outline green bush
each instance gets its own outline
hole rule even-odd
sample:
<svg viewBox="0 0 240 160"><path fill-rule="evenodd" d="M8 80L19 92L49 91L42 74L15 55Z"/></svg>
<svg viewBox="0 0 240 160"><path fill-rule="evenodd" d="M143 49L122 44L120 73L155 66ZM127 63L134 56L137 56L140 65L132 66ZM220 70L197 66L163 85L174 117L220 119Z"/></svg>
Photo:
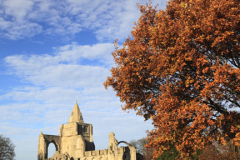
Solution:
<svg viewBox="0 0 240 160"><path fill-rule="evenodd" d="M162 155L155 159L158 160L175 160L175 159L180 157L179 151L174 147L176 146L172 146L169 150L164 151ZM198 160L198 156L203 152L200 150L196 150L198 151L194 154L190 154L191 160Z"/></svg>

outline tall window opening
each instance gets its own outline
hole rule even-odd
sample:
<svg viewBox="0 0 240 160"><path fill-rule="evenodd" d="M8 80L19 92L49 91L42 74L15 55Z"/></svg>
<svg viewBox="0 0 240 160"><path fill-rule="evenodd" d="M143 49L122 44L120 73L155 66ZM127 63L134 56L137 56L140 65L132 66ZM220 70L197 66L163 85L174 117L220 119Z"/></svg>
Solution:
<svg viewBox="0 0 240 160"><path fill-rule="evenodd" d="M48 147L48 158L54 157L53 156L57 149L54 143L52 142L51 142Z"/></svg>

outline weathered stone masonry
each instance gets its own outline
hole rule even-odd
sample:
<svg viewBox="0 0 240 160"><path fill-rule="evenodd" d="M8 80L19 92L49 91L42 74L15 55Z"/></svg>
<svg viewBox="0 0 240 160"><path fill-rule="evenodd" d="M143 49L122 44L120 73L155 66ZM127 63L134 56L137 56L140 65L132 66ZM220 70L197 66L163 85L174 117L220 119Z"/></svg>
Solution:
<svg viewBox="0 0 240 160"><path fill-rule="evenodd" d="M93 128L92 124L84 123L83 118L78 105L76 101L76 103L70 117L68 124L65 125L61 124L59 131L59 135L48 135L41 132L39 136L38 153L38 160L136 160L136 151L135 147L131 146L127 142L123 141L118 142L115 137L114 133L111 132L109 135L109 145L108 149L100 150L95 150L95 146L93 140ZM56 148L55 154L50 158L48 158L48 147L50 143L54 144ZM129 147L117 147L121 143L125 143Z"/></svg>

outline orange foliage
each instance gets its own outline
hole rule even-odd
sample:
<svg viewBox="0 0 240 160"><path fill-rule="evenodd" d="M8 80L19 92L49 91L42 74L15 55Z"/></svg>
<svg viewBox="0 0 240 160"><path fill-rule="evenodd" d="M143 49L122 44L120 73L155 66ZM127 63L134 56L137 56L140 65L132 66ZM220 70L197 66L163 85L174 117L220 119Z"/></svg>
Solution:
<svg viewBox="0 0 240 160"><path fill-rule="evenodd" d="M117 65L118 66L111 69L111 76L104 82L105 88L111 86L117 93L121 101L126 103L122 110L132 109L136 110L138 115L142 115L147 119L152 118L155 129L148 133L148 147L154 147L154 157L157 157L172 144L178 149L182 157L188 157L190 153L194 153L197 149L202 149L214 140L219 141L224 144L225 140L234 139L236 145L240 145L240 129L239 124L240 118L240 114L232 109L240 107L240 0L172 0L168 2L166 11L158 10L150 5L139 5L141 15L132 32L132 39L128 38L120 50L115 41L116 49L112 54Z"/></svg>

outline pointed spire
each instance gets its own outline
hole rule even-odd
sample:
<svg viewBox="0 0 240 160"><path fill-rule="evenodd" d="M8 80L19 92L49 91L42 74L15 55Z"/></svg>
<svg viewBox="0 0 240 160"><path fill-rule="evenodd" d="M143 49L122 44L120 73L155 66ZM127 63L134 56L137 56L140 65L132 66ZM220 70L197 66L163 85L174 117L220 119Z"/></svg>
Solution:
<svg viewBox="0 0 240 160"><path fill-rule="evenodd" d="M74 122L80 123L84 123L83 119L82 114L80 111L79 107L77 103L77 99L76 102L76 103L74 107L72 113L71 111L71 115L68 123L76 123Z"/></svg>

